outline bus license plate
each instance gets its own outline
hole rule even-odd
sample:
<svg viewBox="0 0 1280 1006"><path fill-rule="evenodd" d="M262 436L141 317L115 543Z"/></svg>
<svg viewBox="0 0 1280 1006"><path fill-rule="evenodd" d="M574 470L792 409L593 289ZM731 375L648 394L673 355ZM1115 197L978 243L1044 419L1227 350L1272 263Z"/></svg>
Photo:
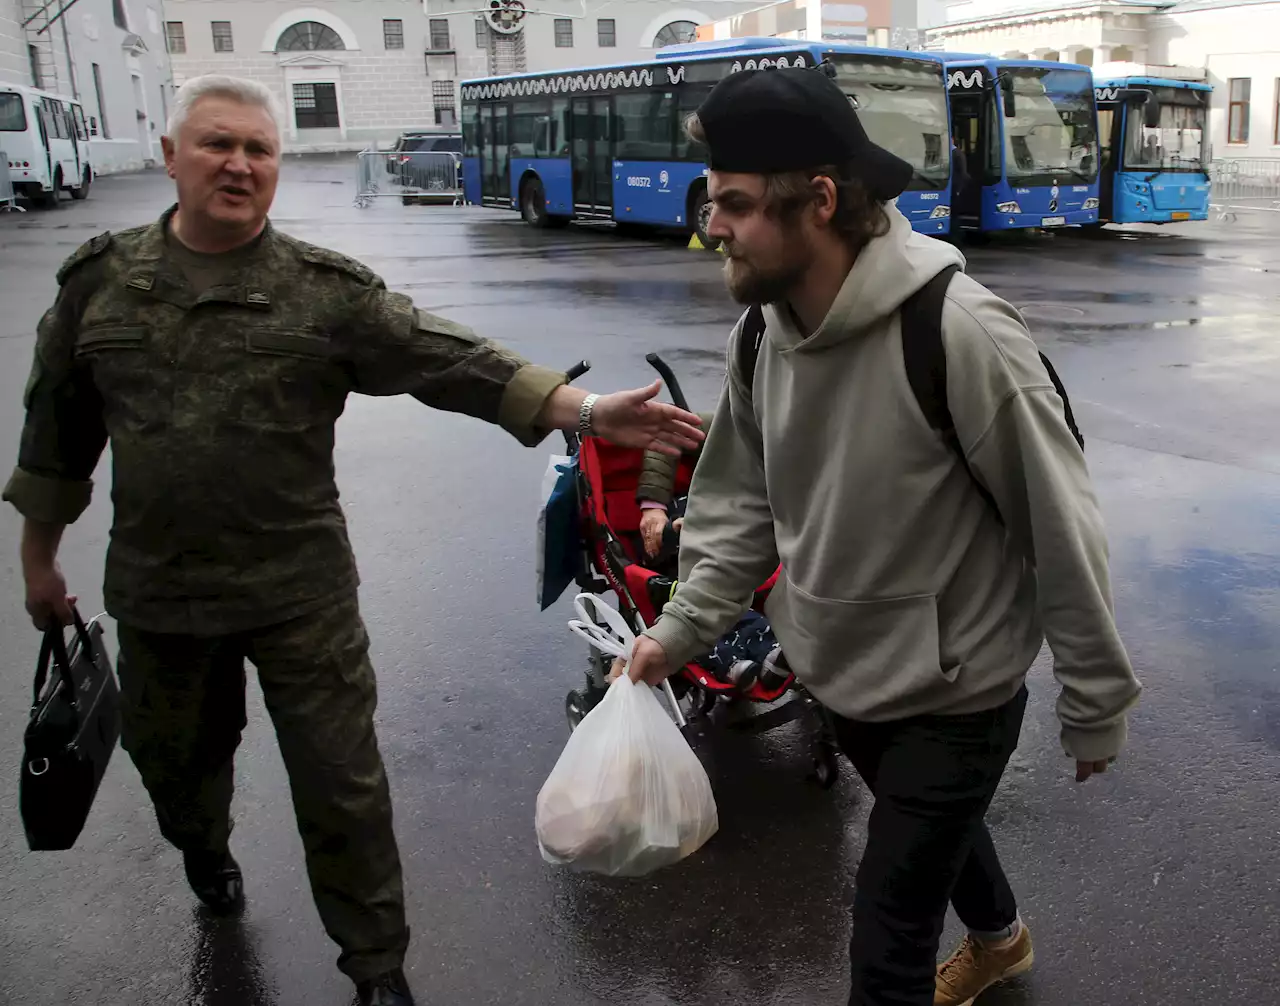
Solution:
<svg viewBox="0 0 1280 1006"><path fill-rule="evenodd" d="M1042 226L1046 227L1063 226L1066 224L1066 218L1061 216L1057 216L1055 217L1046 217L1042 219Z"/></svg>
<svg viewBox="0 0 1280 1006"><path fill-rule="evenodd" d="M1191 218L1189 212L1179 211L1172 212L1172 221L1187 221Z"/></svg>

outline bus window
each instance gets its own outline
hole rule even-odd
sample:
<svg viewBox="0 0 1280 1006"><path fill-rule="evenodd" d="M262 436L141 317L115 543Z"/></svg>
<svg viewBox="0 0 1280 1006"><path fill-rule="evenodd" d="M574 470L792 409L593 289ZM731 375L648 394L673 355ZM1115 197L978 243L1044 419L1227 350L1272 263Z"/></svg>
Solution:
<svg viewBox="0 0 1280 1006"><path fill-rule="evenodd" d="M1114 146L1113 129L1116 110L1110 107L1106 108L1098 107L1097 113L1101 163L1104 167L1111 164Z"/></svg>
<svg viewBox="0 0 1280 1006"><path fill-rule="evenodd" d="M550 138L549 156L560 157L568 157L570 152L570 103L568 98L557 98L552 99L551 133Z"/></svg>
<svg viewBox="0 0 1280 1006"><path fill-rule="evenodd" d="M24 132L27 127L25 112L21 95L13 93L0 93L0 131L7 132Z"/></svg>
<svg viewBox="0 0 1280 1006"><path fill-rule="evenodd" d="M84 141L89 139L87 125L85 121L81 105L72 105L73 118L76 135L79 140Z"/></svg>
<svg viewBox="0 0 1280 1006"><path fill-rule="evenodd" d="M549 105L546 101L528 100L512 102L510 149L511 156L517 158L531 158L536 156L535 151L540 122L545 122L549 115Z"/></svg>
<svg viewBox="0 0 1280 1006"><path fill-rule="evenodd" d="M623 160L670 160L673 152L675 103L674 92L619 94L615 100L616 158Z"/></svg>
<svg viewBox="0 0 1280 1006"><path fill-rule="evenodd" d="M478 116L478 105L472 102L463 102L461 125L463 134L463 157L479 157Z"/></svg>

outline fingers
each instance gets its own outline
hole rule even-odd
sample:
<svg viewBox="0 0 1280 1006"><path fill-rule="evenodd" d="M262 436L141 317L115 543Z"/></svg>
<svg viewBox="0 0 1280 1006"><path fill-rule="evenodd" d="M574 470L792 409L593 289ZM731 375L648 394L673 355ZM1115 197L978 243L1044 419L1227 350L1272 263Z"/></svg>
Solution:
<svg viewBox="0 0 1280 1006"><path fill-rule="evenodd" d="M632 389L618 394L625 399L629 405L639 405L655 398L661 391L661 381L656 380L651 384L641 388Z"/></svg>
<svg viewBox="0 0 1280 1006"><path fill-rule="evenodd" d="M1109 761L1104 759L1095 761L1077 761L1076 782L1081 783L1088 780L1092 775L1106 773Z"/></svg>

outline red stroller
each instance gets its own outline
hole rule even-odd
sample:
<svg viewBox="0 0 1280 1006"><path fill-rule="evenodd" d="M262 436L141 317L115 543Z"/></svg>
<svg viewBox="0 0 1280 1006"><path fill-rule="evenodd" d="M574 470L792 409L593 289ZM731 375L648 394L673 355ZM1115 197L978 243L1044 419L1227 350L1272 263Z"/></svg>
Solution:
<svg viewBox="0 0 1280 1006"><path fill-rule="evenodd" d="M620 448L598 438L566 434L569 455L577 455L576 488L580 528L581 555L576 580L580 590L598 595L613 590L621 613L637 635L656 621L674 586L673 580L643 566L644 552L639 535L640 509L635 497L643 462L642 450ZM813 761L810 778L825 789L833 786L838 776L838 750L828 713L789 672L780 680L766 684L758 679L743 691L734 683L722 681L698 663L690 663L670 678L663 688L674 720L688 736L690 726L704 720L713 723L712 713L723 707L730 728L749 733L761 733L805 716L811 721ZM584 687L569 692L564 703L571 730L604 697L611 659L592 648ZM645 358L662 376L677 406L688 408L673 372L655 353ZM687 493L693 466L682 458L677 471L676 495ZM764 602L777 577L776 573L756 591L753 608L763 613ZM589 366L585 361L570 371L571 380L586 372Z"/></svg>

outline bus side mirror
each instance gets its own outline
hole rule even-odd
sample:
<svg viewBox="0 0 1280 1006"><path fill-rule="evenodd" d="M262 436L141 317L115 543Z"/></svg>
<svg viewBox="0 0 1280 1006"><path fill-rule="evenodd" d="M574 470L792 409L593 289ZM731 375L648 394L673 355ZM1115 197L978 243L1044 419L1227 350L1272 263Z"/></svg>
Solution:
<svg viewBox="0 0 1280 1006"><path fill-rule="evenodd" d="M1153 95L1149 95L1142 108L1144 126L1149 129L1154 129L1159 128L1161 119L1161 106Z"/></svg>
<svg viewBox="0 0 1280 1006"><path fill-rule="evenodd" d="M1006 118L1014 118L1016 114L1015 98L1011 84L1002 84L1001 89L1003 113Z"/></svg>

